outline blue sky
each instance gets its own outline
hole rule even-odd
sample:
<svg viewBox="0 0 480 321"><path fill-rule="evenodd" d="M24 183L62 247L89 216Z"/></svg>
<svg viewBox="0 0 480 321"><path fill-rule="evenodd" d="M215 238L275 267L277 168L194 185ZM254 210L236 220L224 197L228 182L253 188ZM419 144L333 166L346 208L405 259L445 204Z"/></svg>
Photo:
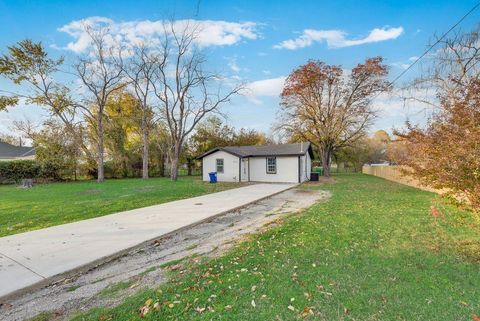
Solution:
<svg viewBox="0 0 480 321"><path fill-rule="evenodd" d="M394 79L417 56L423 52L433 35L445 32L474 5L476 1L261 1L105 1L12 1L0 0L0 52L4 51L7 46L26 38L43 42L53 56L64 55L71 58L75 53L65 47L78 48L81 44L79 39L72 35L72 22L93 17L107 18L118 30L145 23L149 24L167 18L209 21L206 25L217 33L205 36L204 48L209 54L209 68L222 72L250 86L251 94L247 97L240 97L224 108L230 124L239 127L247 127L268 131L275 118L278 107L278 94L281 89L282 79L294 69L309 59L319 59L330 64L339 64L348 69L370 56L383 56L390 67L390 78ZM422 116L415 107L403 108L399 101L386 99L377 103L382 112L373 129L400 127L407 117L420 120ZM0 132L9 132L12 120L28 118L39 121L46 113L35 106L14 108L7 112L0 113ZM476 11L461 24L461 30L469 30L479 22L480 11ZM406 81L417 73L414 67L401 81ZM0 80L0 86L10 88L6 82Z"/></svg>

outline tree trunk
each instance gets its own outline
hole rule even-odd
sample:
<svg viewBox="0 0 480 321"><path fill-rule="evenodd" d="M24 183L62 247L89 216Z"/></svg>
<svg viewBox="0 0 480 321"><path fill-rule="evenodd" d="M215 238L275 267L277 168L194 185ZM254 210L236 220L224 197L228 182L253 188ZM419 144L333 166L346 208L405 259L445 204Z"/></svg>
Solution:
<svg viewBox="0 0 480 321"><path fill-rule="evenodd" d="M99 115L97 131L98 140L98 144L97 148L98 150L97 161L97 182L104 182L104 154L103 133L103 120L101 115Z"/></svg>
<svg viewBox="0 0 480 321"><path fill-rule="evenodd" d="M160 175L161 177L165 177L165 156L163 152L162 152L160 156L160 169L159 167Z"/></svg>
<svg viewBox="0 0 480 321"><path fill-rule="evenodd" d="M170 179L174 181L178 180L177 179L178 169L178 159L177 157L173 157L171 161L171 168Z"/></svg>
<svg viewBox="0 0 480 321"><path fill-rule="evenodd" d="M129 174L128 167L128 160L126 154L122 155L122 174L123 178L127 178Z"/></svg>
<svg viewBox="0 0 480 321"><path fill-rule="evenodd" d="M193 160L189 159L187 161L187 166L188 170L187 174L188 176L192 176L193 162Z"/></svg>
<svg viewBox="0 0 480 321"><path fill-rule="evenodd" d="M173 157L171 157L171 168L170 179L176 181L177 179L178 173L178 169L179 161L181 150L181 143L176 143L173 152Z"/></svg>
<svg viewBox="0 0 480 321"><path fill-rule="evenodd" d="M324 146L322 149L322 158L323 176L326 177L330 177L331 175L331 162L332 148L329 146Z"/></svg>
<svg viewBox="0 0 480 321"><path fill-rule="evenodd" d="M149 146L148 131L146 127L145 121L142 121L143 141L143 146L142 167L142 179L148 179L149 177L149 170L148 166L149 154Z"/></svg>

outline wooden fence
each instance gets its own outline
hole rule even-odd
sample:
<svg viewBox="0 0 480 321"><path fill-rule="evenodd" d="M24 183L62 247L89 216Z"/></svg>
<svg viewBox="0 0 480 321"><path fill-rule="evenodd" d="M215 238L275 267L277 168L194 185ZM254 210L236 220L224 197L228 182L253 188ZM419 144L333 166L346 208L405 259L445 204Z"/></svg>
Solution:
<svg viewBox="0 0 480 321"><path fill-rule="evenodd" d="M379 177L402 184L428 191L433 192L439 193L440 191L434 189L423 185L419 183L419 181L407 176L402 175L401 170L402 166L376 166L364 165L362 168L362 173Z"/></svg>

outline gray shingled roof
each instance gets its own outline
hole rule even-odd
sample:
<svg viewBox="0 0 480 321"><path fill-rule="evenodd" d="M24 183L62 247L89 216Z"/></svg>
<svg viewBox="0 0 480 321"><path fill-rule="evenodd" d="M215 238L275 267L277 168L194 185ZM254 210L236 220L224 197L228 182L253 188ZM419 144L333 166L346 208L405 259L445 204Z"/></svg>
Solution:
<svg viewBox="0 0 480 321"><path fill-rule="evenodd" d="M3 142L0 141L0 159L6 159L13 158L11 159L22 157L26 157L35 155L35 149L32 147L24 147L16 146Z"/></svg>
<svg viewBox="0 0 480 321"><path fill-rule="evenodd" d="M308 151L312 157L311 142L304 142L302 143L270 145L237 146L230 146L214 148L207 152L199 156L198 158L202 158L214 152L219 151L224 151L240 157L249 157L272 156L294 156L303 155Z"/></svg>

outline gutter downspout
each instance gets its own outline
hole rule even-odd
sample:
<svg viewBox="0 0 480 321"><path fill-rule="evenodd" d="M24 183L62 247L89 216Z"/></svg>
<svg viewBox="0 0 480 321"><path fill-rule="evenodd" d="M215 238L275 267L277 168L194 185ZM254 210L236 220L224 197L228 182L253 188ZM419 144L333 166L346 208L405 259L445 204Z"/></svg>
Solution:
<svg viewBox="0 0 480 321"><path fill-rule="evenodd" d="M239 182L241 182L241 167L242 159L243 158L239 157Z"/></svg>
<svg viewBox="0 0 480 321"><path fill-rule="evenodd" d="M298 156L298 183L301 183L301 172L300 168L301 164L301 156Z"/></svg>

